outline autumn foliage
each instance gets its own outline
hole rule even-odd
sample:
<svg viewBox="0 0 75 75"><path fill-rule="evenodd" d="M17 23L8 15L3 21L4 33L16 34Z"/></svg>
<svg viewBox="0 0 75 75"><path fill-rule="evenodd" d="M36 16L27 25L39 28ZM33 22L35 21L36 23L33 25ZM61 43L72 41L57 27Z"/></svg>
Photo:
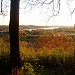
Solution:
<svg viewBox="0 0 75 75"><path fill-rule="evenodd" d="M74 46L75 42L74 37L69 36L64 34L59 34L61 33L54 31L56 32L50 31L51 32L47 31L48 32L44 31L42 32L40 31L39 30L37 35L32 35L36 32L34 31L30 32L26 32L27 34L28 35L24 34L22 36L22 34L21 32L19 43L20 50L20 54L22 69L23 74L26 74L27 73L31 75L49 75L51 69L55 70L56 67L59 70L60 67L60 73L63 73L61 74L66 75L67 72L67 74L69 73L69 69L72 68L73 68L75 58L74 57ZM0 41L0 66L4 65L4 67L8 66L10 56L9 58L10 51L9 48L10 43L9 45L9 38L5 38L9 35L6 36L2 38L1 36ZM58 72L57 70L56 72ZM64 74L63 72L64 70Z"/></svg>

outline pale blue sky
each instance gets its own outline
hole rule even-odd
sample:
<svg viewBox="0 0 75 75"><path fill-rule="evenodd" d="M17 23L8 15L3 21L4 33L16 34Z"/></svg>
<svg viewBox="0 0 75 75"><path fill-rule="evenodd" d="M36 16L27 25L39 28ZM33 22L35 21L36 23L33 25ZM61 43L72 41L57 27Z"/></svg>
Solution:
<svg viewBox="0 0 75 75"><path fill-rule="evenodd" d="M20 23L18 24L23 25L46 25L47 23L48 27L50 25L59 25L63 26L70 25L74 25L75 23L75 13L73 13L72 17L70 14L70 10L74 8L75 6L75 2L74 0L71 6L71 7L68 8L68 6L66 2L68 0L61 0L61 9L59 15L55 17L53 17L46 23L47 20L50 13L48 12L49 13L44 13L45 9L43 9L42 13L41 11L41 7L40 9L36 8L35 7L35 11L34 9L31 11L24 13L25 10L24 9L20 9L20 21L19 19ZM0 16L0 25L8 25L9 23L9 14L8 12L8 16L7 16L3 18L3 16Z"/></svg>

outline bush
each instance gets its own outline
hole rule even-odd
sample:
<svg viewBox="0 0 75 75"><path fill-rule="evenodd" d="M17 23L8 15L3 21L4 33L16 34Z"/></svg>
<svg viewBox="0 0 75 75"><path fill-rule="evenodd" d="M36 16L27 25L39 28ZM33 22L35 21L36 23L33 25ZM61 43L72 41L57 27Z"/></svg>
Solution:
<svg viewBox="0 0 75 75"><path fill-rule="evenodd" d="M23 75L35 75L33 67L30 63L24 63L24 65L22 67L23 71Z"/></svg>

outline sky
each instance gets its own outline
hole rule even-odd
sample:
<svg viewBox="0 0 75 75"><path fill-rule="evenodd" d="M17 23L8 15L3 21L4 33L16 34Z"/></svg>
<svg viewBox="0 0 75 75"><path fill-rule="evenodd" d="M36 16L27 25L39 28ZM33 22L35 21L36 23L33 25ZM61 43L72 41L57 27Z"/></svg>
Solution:
<svg viewBox="0 0 75 75"><path fill-rule="evenodd" d="M49 12L45 12L48 10L44 9L48 6L44 6L44 8L39 7L41 8L36 8L38 7L31 9L33 10L28 11L24 9L20 9L20 13L19 17L20 15L19 24L22 25L41 25L39 26L43 25L47 26L45 25L49 26L54 25L55 27L55 25L59 26L57 25L64 26L71 26L69 25L73 26L75 23L75 13L72 14L72 17L70 11L72 11L74 9L75 5L75 1L74 0L70 6L68 6L66 2L68 0L61 0L61 7L60 12L57 16L53 17L50 18L48 22L45 22L48 20L49 16L49 14L52 14ZM3 15L0 15L0 25L9 25L9 20L10 16L9 12L10 8L6 9L8 10L8 15L4 17ZM23 4L21 5L20 3L20 6L23 6ZM69 4L70 2L70 0L69 0Z"/></svg>

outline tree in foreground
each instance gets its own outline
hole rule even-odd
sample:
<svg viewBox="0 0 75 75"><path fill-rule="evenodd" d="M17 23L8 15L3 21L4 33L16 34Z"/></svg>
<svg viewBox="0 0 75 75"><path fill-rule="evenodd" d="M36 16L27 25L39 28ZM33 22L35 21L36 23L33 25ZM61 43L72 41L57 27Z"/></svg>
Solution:
<svg viewBox="0 0 75 75"><path fill-rule="evenodd" d="M11 67L20 67L20 61L19 48L19 0L11 0L11 4L10 15L10 20L9 27L10 41L10 57Z"/></svg>

